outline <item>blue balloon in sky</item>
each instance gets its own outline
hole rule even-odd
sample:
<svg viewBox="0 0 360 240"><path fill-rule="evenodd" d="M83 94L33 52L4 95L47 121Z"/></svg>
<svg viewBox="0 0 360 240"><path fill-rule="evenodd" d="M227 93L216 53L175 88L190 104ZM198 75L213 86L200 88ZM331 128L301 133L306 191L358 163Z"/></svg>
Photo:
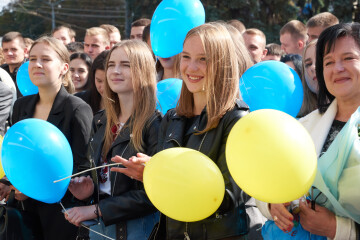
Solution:
<svg viewBox="0 0 360 240"><path fill-rule="evenodd" d="M157 97L158 101L157 108L159 110L164 114L170 109L175 108L179 98L182 86L182 80L174 78L169 78L171 79L166 79L161 81L157 83Z"/></svg>
<svg viewBox="0 0 360 240"><path fill-rule="evenodd" d="M163 0L156 9L151 20L150 31L151 46L155 55L163 58L167 58L173 56L182 52L183 43L189 30L205 23L205 11L202 3L198 0Z"/></svg>
<svg viewBox="0 0 360 240"><path fill-rule="evenodd" d="M27 62L24 63L19 67L16 78L16 82L20 92L24 96L35 94L39 93L38 92L38 87L33 84L30 79L28 68L29 64L28 60Z"/></svg>
<svg viewBox="0 0 360 240"><path fill-rule="evenodd" d="M284 63L277 61L265 61L256 64L247 70L242 76L240 80L240 91L243 99L249 106L251 111L262 109L273 109L282 111L294 117L296 117L302 105L303 99L303 90L302 83L298 75L294 70Z"/></svg>
<svg viewBox="0 0 360 240"><path fill-rule="evenodd" d="M2 165L5 173L11 183L20 191L31 198L47 203L55 203L60 201L66 193L68 186L70 182L70 178L56 183L54 181L71 175L73 170L73 160L71 148L66 138L60 130L49 122L40 119L30 118L18 122L9 129L4 138L2 147L1 156Z"/></svg>

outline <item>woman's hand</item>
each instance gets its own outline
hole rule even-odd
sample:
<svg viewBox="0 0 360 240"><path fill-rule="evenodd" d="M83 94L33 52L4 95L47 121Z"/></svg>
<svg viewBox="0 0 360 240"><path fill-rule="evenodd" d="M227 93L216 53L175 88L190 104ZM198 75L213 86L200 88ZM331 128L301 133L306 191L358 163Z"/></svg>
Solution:
<svg viewBox="0 0 360 240"><path fill-rule="evenodd" d="M86 176L81 176L83 177L76 177L72 179L71 180L69 186L69 190L77 199L82 200L89 198L93 193L94 191L94 184L92 178L89 177L91 176L84 177Z"/></svg>
<svg viewBox="0 0 360 240"><path fill-rule="evenodd" d="M124 174L131 178L135 179L139 181L143 181L143 173L145 165L145 163L149 161L152 158L142 153L138 153L137 156L132 157L127 160L118 156L113 157L111 160L114 162L120 163L126 168L118 167L113 167L112 166L111 171L119 172Z"/></svg>
<svg viewBox="0 0 360 240"><path fill-rule="evenodd" d="M325 236L331 239L335 237L336 233L336 219L335 214L330 211L326 208L320 206L316 204L315 206L315 210L311 209L305 202L300 201L300 222L303 228L313 234L321 236Z"/></svg>
<svg viewBox="0 0 360 240"><path fill-rule="evenodd" d="M64 214L66 220L68 220L68 221L76 226L80 226L81 224L81 222L88 220L97 218L97 215L95 214L96 210L96 205L91 205L89 206L75 207L67 210Z"/></svg>
<svg viewBox="0 0 360 240"><path fill-rule="evenodd" d="M270 212L276 225L283 231L287 233L287 232L291 231L294 225L293 222L293 215L288 211L286 207L290 205L290 203L285 203L283 204L269 204Z"/></svg>

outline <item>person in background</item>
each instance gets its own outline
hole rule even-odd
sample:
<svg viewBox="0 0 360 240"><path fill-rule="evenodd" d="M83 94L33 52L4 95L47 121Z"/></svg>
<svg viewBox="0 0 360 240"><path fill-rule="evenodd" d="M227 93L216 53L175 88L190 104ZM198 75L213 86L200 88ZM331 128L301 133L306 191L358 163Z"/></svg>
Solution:
<svg viewBox="0 0 360 240"><path fill-rule="evenodd" d="M117 43L121 41L121 35L119 29L113 25L107 24L103 24L98 27L105 29L108 32L110 44L110 48L111 48Z"/></svg>
<svg viewBox="0 0 360 240"><path fill-rule="evenodd" d="M324 12L317 14L309 19L306 24L307 33L308 37L308 42L310 42L318 38L323 30L329 27L339 23L339 21L337 17L331 13L327 12Z"/></svg>
<svg viewBox="0 0 360 240"><path fill-rule="evenodd" d="M131 24L131 28L130 39L135 39L142 40L142 37L144 29L146 26L150 25L151 21L150 19L142 18L135 21Z"/></svg>
<svg viewBox="0 0 360 240"><path fill-rule="evenodd" d="M72 42L75 42L76 32L72 29L68 27L62 25L57 27L53 30L51 35L55 38L63 42L64 45L66 45Z"/></svg>
<svg viewBox="0 0 360 240"><path fill-rule="evenodd" d="M267 49L265 48L266 44L266 37L264 33L260 30L255 28L251 28L246 30L243 34L244 41L247 48L255 64L256 63L261 62L263 59L267 54Z"/></svg>
<svg viewBox="0 0 360 240"><path fill-rule="evenodd" d="M70 57L70 68L71 78L75 88L75 93L77 93L88 90L90 86L91 83L88 79L90 69L92 64L92 60L91 59L87 54L83 53L73 53Z"/></svg>
<svg viewBox="0 0 360 240"><path fill-rule="evenodd" d="M180 67L183 85L177 107L168 111L162 121L158 140L157 151L175 147L185 147L198 150L209 157L220 169L225 180L226 191L223 202L213 215L206 219L194 222L180 222L169 218L163 215L160 224L154 231L154 239L202 239L245 239L248 232L248 219L245 209L245 204L240 194L241 190L235 183L229 173L226 163L225 148L227 137L233 126L241 117L247 114L249 110L246 104L238 99L239 95L239 77L243 73L239 69L239 65L246 69L252 65L251 57L244 47L242 55L238 54L231 35L223 23L207 23L190 30L185 39L180 62ZM141 181L144 167L142 163L149 161L149 157L140 153L128 160L119 156L112 158L114 162L122 163L126 168L113 168L111 170L123 173Z"/></svg>
<svg viewBox="0 0 360 240"><path fill-rule="evenodd" d="M87 28L84 40L84 52L90 56L93 61L102 51L110 49L110 42L108 34L106 30L102 28L98 27L93 27L88 29Z"/></svg>
<svg viewBox="0 0 360 240"><path fill-rule="evenodd" d="M111 162L111 158L118 155L128 158L139 152L143 152L150 155L155 154L161 118L160 113L155 110L156 104L156 86L155 63L150 50L144 42L140 41L125 40L115 45L110 51L106 62L105 101L105 111L99 112L100 117L94 116L98 121L93 123L94 135L90 144L93 151L92 157L97 167ZM93 226L92 229L115 239L140 240L147 240L154 226L159 220L159 214L148 198L146 194L142 183L123 174L109 171L109 167L104 167L97 172L96 191L92 188L85 194L76 178L68 188L81 200L88 197L95 192L95 204L87 206L72 208L65 213L65 219L77 226L83 221L97 218L100 219L100 225ZM103 239L103 238L90 232L90 239ZM87 178L83 177L80 181Z"/></svg>
<svg viewBox="0 0 360 240"><path fill-rule="evenodd" d="M281 47L286 53L287 54L297 54L302 55L303 50L306 44L307 38L307 31L305 25L301 22L297 20L291 20L291 21L285 24L280 30L280 37Z"/></svg>
<svg viewBox="0 0 360 240"><path fill-rule="evenodd" d="M96 57L92 64L89 72L88 81L90 85L89 89L82 92L76 93L75 96L79 97L89 104L92 110L94 115L104 108L104 94L105 72L105 66L106 60L109 50L105 50Z"/></svg>
<svg viewBox="0 0 360 240"><path fill-rule="evenodd" d="M31 47L34 42L34 40L30 38L24 38L25 46L27 50L27 53L25 54L25 58L28 58L28 51Z"/></svg>
<svg viewBox="0 0 360 240"><path fill-rule="evenodd" d="M242 34L246 31L246 28L244 24L240 21L236 19L233 19L226 22L234 27Z"/></svg>
<svg viewBox="0 0 360 240"><path fill-rule="evenodd" d="M150 32L150 25L148 25L144 27L142 39L145 43L146 42L150 49L153 47L151 47Z"/></svg>
<svg viewBox="0 0 360 240"><path fill-rule="evenodd" d="M316 74L319 88L318 93L317 109L299 120L308 131L314 141L316 152L319 158L318 165L318 171L321 175L327 188L333 185L334 180L331 175L335 169L330 166L338 166L343 159L333 158L329 155L324 155L350 118L353 113L360 107L360 23L346 23L332 26L326 29L320 34L316 47ZM312 187L311 195L312 203L308 205L300 200L300 222L303 228L310 233L336 240L349 239L357 239L358 235L356 224L358 227L360 216L359 204L360 196L357 190L360 183L359 174L348 174L351 169L359 169L359 159L352 159L348 158L343 168L337 168L339 179L335 187L339 197L337 205L333 205L333 201L315 187ZM294 225L292 221L294 216L285 207L289 203L279 204L270 204L258 201L259 208L268 219L274 220L276 225L285 232L290 231ZM358 143L358 133L356 132L356 140Z"/></svg>
<svg viewBox="0 0 360 240"><path fill-rule="evenodd" d="M81 53L84 52L84 44L81 42L72 42L66 45L67 50L68 48L69 54L77 53Z"/></svg>
<svg viewBox="0 0 360 240"><path fill-rule="evenodd" d="M316 60L316 48L317 38L309 43L307 45L304 50L302 61L302 82L304 94L303 103L299 113L297 117L303 117L311 112L317 108L318 81L317 80L315 68Z"/></svg>
<svg viewBox="0 0 360 240"><path fill-rule="evenodd" d="M300 55L296 54L286 54L281 57L280 61L286 64L292 68L294 70L295 70L301 80L303 75L302 72L302 58Z"/></svg>
<svg viewBox="0 0 360 240"><path fill-rule="evenodd" d="M27 48L26 48L24 39L20 32L8 32L3 36L2 40L2 44L3 52L6 64L1 65L0 67L4 69L10 75L14 82L17 90L17 96L18 98L22 97L22 95L18 88L17 84L16 83L16 77L18 69L26 60Z"/></svg>
<svg viewBox="0 0 360 240"><path fill-rule="evenodd" d="M263 61L270 60L280 61L281 57L286 53L282 50L280 45L275 43L271 43L269 44L268 44L264 47L267 49L267 53L266 55L263 59Z"/></svg>
<svg viewBox="0 0 360 240"><path fill-rule="evenodd" d="M12 119L13 124L25 119L32 118L38 118L49 122L58 128L66 136L71 148L74 162L73 173L89 168L89 161L86 154L90 136L92 116L91 108L79 98L73 96L66 91L64 86L64 82L71 82L69 70L69 55L67 50L61 41L51 37L42 37L34 42L29 52L29 73L31 82L38 87L40 93L23 97L17 100L14 105ZM76 240L78 228L70 224L63 218L62 209L60 204L48 204L40 202L28 197L16 190L15 197L27 211L34 215L33 221L40 236L35 239L55 240L72 239ZM68 191L60 202L67 208L79 204Z"/></svg>

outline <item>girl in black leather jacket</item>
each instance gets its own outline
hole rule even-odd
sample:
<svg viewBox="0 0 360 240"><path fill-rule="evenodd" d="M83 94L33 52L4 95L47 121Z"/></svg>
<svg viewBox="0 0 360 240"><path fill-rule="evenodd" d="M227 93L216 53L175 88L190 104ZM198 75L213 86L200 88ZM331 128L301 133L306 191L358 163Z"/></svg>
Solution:
<svg viewBox="0 0 360 240"><path fill-rule="evenodd" d="M161 120L161 115L155 111L156 101L156 82L155 63L151 53L146 44L140 41L128 40L115 45L109 53L106 65L105 98L105 112L99 112L94 118L93 128L94 134L90 144L93 151L92 158L97 166L105 165L111 162L113 156L118 155L128 158L139 152L144 152L152 156L156 150L158 132ZM81 200L88 198L94 191L95 204L83 207L79 207L69 210L65 216L67 220L77 226L86 220L95 219L100 219L100 224L90 227L94 230L112 238L134 240L147 239L155 225L159 220L159 214L146 195L142 183L123 174L110 171L109 166L99 169L95 178L95 189L90 178L85 177L75 178L69 188L74 195ZM90 239L103 239L103 238L90 231Z"/></svg>
<svg viewBox="0 0 360 240"><path fill-rule="evenodd" d="M196 222L186 223L177 221L163 215L159 225L154 231L154 239L216 239L243 239L248 231L248 219L240 193L241 189L237 186L230 175L226 162L225 147L228 135L234 124L243 116L248 113L248 108L245 103L237 99L239 95L239 77L246 69L252 65L251 59L244 45L240 43L234 44L231 36L226 27L220 23L208 23L190 30L185 39L180 65L181 75L184 82L178 104L176 108L167 112L161 124L157 151L173 147L188 147L199 151L207 155L217 164L223 175L226 188L225 196L221 206L213 215L206 219ZM127 168L113 168L112 171L119 171L141 180L143 165L137 164L150 160L147 156L139 154L128 161L118 156L112 160L124 164Z"/></svg>

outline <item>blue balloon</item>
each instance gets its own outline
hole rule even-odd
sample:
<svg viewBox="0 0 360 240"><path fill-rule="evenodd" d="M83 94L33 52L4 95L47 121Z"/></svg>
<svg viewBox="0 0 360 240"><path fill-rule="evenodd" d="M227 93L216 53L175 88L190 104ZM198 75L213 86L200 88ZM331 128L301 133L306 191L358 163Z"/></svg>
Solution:
<svg viewBox="0 0 360 240"><path fill-rule="evenodd" d="M182 52L183 43L189 30L205 23L205 11L202 3L198 0L163 0L156 9L151 20L150 31L151 46L155 55L163 58L167 58L173 56Z"/></svg>
<svg viewBox="0 0 360 240"><path fill-rule="evenodd" d="M33 84L30 79L28 68L29 64L28 60L27 62L24 63L19 67L16 78L17 85L22 95L25 96L35 94L39 93L38 92L38 87Z"/></svg>
<svg viewBox="0 0 360 240"><path fill-rule="evenodd" d="M73 170L73 160L71 148L66 138L60 130L49 122L43 120L31 118L23 120L18 122L10 128L4 137L1 154L2 165L5 173L11 183L20 191L31 198L47 203L55 203L60 201L66 193L68 186L70 182L70 178L56 183L54 181L71 175Z"/></svg>
<svg viewBox="0 0 360 240"><path fill-rule="evenodd" d="M166 79L161 81L157 83L157 97L158 101L157 108L159 110L164 114L170 109L175 108L179 98L182 86L182 80L174 78L169 78L171 79Z"/></svg>
<svg viewBox="0 0 360 240"><path fill-rule="evenodd" d="M243 99L249 106L251 111L262 109L273 109L282 111L294 117L296 117L302 105L303 99L303 90L302 83L298 75L294 70L284 63L277 61L265 61L256 64L247 70L242 76L240 80L240 91Z"/></svg>

